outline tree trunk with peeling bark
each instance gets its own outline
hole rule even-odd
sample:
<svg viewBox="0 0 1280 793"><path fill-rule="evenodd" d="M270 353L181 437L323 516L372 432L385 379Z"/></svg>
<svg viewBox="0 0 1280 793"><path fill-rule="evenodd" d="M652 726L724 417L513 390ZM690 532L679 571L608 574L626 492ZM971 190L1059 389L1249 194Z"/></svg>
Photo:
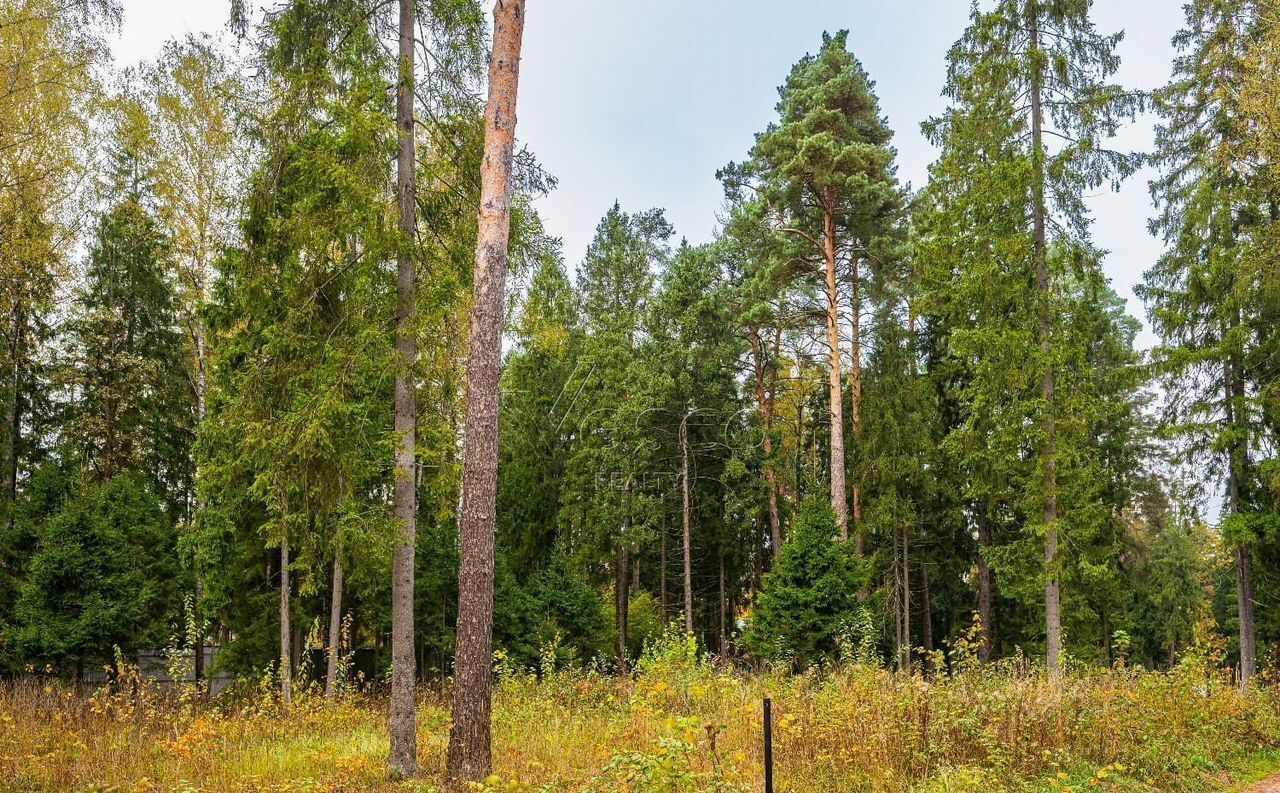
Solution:
<svg viewBox="0 0 1280 793"><path fill-rule="evenodd" d="M841 361L839 338L838 294L836 265L835 232L835 215L829 207L824 213L823 255L825 267L827 306L827 329L829 352L830 475L831 503L835 514L840 540L847 540L849 536L849 524L846 492L845 451L843 424Z"/></svg>
<svg viewBox="0 0 1280 793"><path fill-rule="evenodd" d="M396 371L394 390L394 427L398 440L395 458L394 510L397 527L392 574L390 737L389 770L394 777L409 778L417 775L417 760L415 704L414 597L416 516L416 416L413 373L418 353L412 320L416 310L416 267L412 252L416 239L416 204L414 122L414 92L416 0L399 0L399 72L396 117L398 137L397 178L399 210L400 251L397 256Z"/></svg>
<svg viewBox="0 0 1280 793"><path fill-rule="evenodd" d="M467 373L467 409L464 430L464 456L460 526L459 611L451 729L447 756L446 785L453 790L464 790L467 783L483 780L491 771L492 644L501 341L509 236L519 65L525 17L525 0L497 0L494 7L493 49L490 60L481 187Z"/></svg>
<svg viewBox="0 0 1280 793"><path fill-rule="evenodd" d="M190 637L193 641L193 675L198 697L201 693L200 684L204 677L205 622L203 618L204 578L200 560L200 547L197 541L192 548L192 564L194 575L193 619L195 626L195 635ZM195 319L196 411L197 426L203 425L207 415L208 363L207 332L202 315L198 311ZM204 498L197 490L195 504L195 520L204 513L206 506ZM200 294L205 294L201 281ZM199 260L203 262L205 257L202 253Z"/></svg>

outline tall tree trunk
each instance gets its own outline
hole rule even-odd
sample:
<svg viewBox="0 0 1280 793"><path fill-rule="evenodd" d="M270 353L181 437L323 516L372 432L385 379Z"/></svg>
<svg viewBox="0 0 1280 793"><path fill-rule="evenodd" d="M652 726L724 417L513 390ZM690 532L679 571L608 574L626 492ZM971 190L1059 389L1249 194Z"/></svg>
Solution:
<svg viewBox="0 0 1280 793"><path fill-rule="evenodd" d="M1249 549L1242 545L1235 550L1235 558L1239 621L1240 648L1240 684L1245 687L1249 686L1256 673L1256 645L1255 612L1251 568L1252 563Z"/></svg>
<svg viewBox="0 0 1280 793"><path fill-rule="evenodd" d="M684 628L687 633L693 632L692 575L691 534L690 475L687 422L690 414L687 410L680 427L680 436L682 467L681 471L682 491L682 526L684 605Z"/></svg>
<svg viewBox="0 0 1280 793"><path fill-rule="evenodd" d="M340 558L335 554L332 570L332 580L328 638L325 695L326 699L333 699L337 693L339 659L341 650L341 632L342 628L341 617L344 573Z"/></svg>
<svg viewBox="0 0 1280 793"><path fill-rule="evenodd" d="M722 551L719 555L719 624L718 649L719 654L722 658L727 655L727 612L726 589L724 557Z"/></svg>
<svg viewBox="0 0 1280 793"><path fill-rule="evenodd" d="M981 626L981 640L978 650L979 660L984 664L991 661L994 652L995 624L993 576L986 552L993 546L993 535L988 505L984 504L977 507L975 516L977 527L979 550L977 561L978 583L978 610Z"/></svg>
<svg viewBox="0 0 1280 793"><path fill-rule="evenodd" d="M860 431L862 387L861 356L862 352L861 329L861 317L860 262L855 254L851 259L851 313L852 317L851 336L851 366L850 373L851 395L851 432L856 441ZM861 529L862 508L860 487L855 474L851 495L854 528L855 554L860 557L864 555L865 538Z"/></svg>
<svg viewBox="0 0 1280 793"><path fill-rule="evenodd" d="M1058 537L1056 465L1057 445L1055 406L1055 376L1052 361L1052 323L1046 237L1045 158L1042 97L1043 66L1034 58L1030 90L1034 179L1033 212L1033 247L1037 300L1038 333L1041 363L1044 369L1041 384L1041 396L1046 406L1046 439L1042 465L1043 469L1045 548L1046 663L1051 674L1059 674L1062 648L1060 586L1057 568ZM1032 13L1030 21L1030 49L1039 54L1039 13Z"/></svg>
<svg viewBox="0 0 1280 793"><path fill-rule="evenodd" d="M628 667L627 660L627 648L629 607L631 592L639 592L639 558L632 558L627 545L631 541L632 529L631 500L631 483L629 477L624 490L626 503L624 509L623 524L617 547L617 574L615 607L616 625L619 636L616 650L619 672L625 674Z"/></svg>
<svg viewBox="0 0 1280 793"><path fill-rule="evenodd" d="M849 523L846 496L845 451L843 424L841 362L839 338L838 296L837 285L834 213L829 208L824 211L824 227L823 250L826 273L827 305L827 329L829 352L830 467L831 504L835 513L839 538L846 541L849 536Z"/></svg>
<svg viewBox="0 0 1280 793"><path fill-rule="evenodd" d="M458 790L487 776L491 771L492 642L501 339L508 252L519 64L525 18L525 0L497 0L494 7L493 47L489 67L489 93L485 116L485 134L474 280L474 301L471 313L460 530L460 557L456 663L446 775L448 787Z"/></svg>
<svg viewBox="0 0 1280 793"><path fill-rule="evenodd" d="M615 626L618 633L615 650L619 673L625 675L627 668L627 648L629 591L628 556L623 539L619 538L616 549L615 570Z"/></svg>
<svg viewBox="0 0 1280 793"><path fill-rule="evenodd" d="M782 541L780 515L779 515L776 474L772 464L773 443L771 434L774 402L772 394L766 385L766 364L763 346L758 328L749 328L749 336L753 359L753 373L758 407L760 411L762 431L762 448L764 459L764 475L768 499L770 535L774 559L780 553Z"/></svg>
<svg viewBox="0 0 1280 793"><path fill-rule="evenodd" d="M199 695L199 685L205 676L204 667L204 626L201 605L204 595L203 577L199 569L199 550L198 545L193 548L193 565L195 569L194 592L192 604L192 619L195 629L194 635L188 638L192 640L193 665L193 681L197 687L197 695Z"/></svg>
<svg viewBox="0 0 1280 793"><path fill-rule="evenodd" d="M924 652L923 668L926 673L933 673L932 656L934 649L932 626L933 617L927 563L922 557L919 562L919 566L921 585L921 645Z"/></svg>
<svg viewBox="0 0 1280 793"><path fill-rule="evenodd" d="M290 555L287 535L281 540L280 553L280 583L279 614L280 630L279 637L281 697L286 706L292 701L292 662L290 608Z"/></svg>
<svg viewBox="0 0 1280 793"><path fill-rule="evenodd" d="M659 575L660 601L660 609L663 627L667 625L669 611L667 591L667 531L665 505L664 501L659 530L660 534L660 571Z"/></svg>
<svg viewBox="0 0 1280 793"><path fill-rule="evenodd" d="M1255 606L1252 579L1252 562L1249 548L1241 543L1234 550L1235 563L1240 653L1239 680L1242 687L1249 686L1256 673L1256 633ZM1233 516L1243 513L1242 481L1247 464L1247 450L1240 441L1233 441L1229 450L1228 495L1228 511ZM1239 413L1245 395L1243 381L1232 359L1229 355L1224 366L1228 422L1234 429L1244 423Z"/></svg>
<svg viewBox="0 0 1280 793"><path fill-rule="evenodd" d="M10 397L6 419L8 433L3 488L7 503L6 518L6 528L11 531L14 527L17 484L21 439L23 372L22 365L25 343L25 316L20 302L16 302L12 312L11 326Z"/></svg>
<svg viewBox="0 0 1280 793"><path fill-rule="evenodd" d="M394 388L394 427L398 440L395 458L394 509L397 527L392 574L390 733L389 771L396 778L409 778L417 775L415 694L414 595L417 495L416 488L416 415L414 385L417 345L412 323L416 308L416 266L413 252L416 241L416 156L414 136L415 0L399 0L399 75L397 85L396 123L398 135L397 179L399 210L400 249L397 257L396 372Z"/></svg>
<svg viewBox="0 0 1280 793"><path fill-rule="evenodd" d="M910 563L909 545L910 533L904 528L902 532L902 605L903 635L905 643L902 652L901 667L904 671L910 667L911 646L910 597Z"/></svg>
<svg viewBox="0 0 1280 793"><path fill-rule="evenodd" d="M900 550L900 539L899 532L895 530L891 534L891 570L888 581L889 612L892 616L894 625L894 666L900 672L903 668L902 658L905 641L903 633L904 622L901 612L904 599L901 595L901 591L904 586L902 578L902 572L904 568L901 563Z"/></svg>
<svg viewBox="0 0 1280 793"><path fill-rule="evenodd" d="M194 575L193 619L196 629L193 638L193 675L199 692L198 685L204 677L204 664L205 626L203 617L204 579L200 556L200 545L198 541L192 544L192 564ZM196 373L195 382L197 427L205 422L207 411L208 371L207 350L207 331L200 312L196 312L195 325L195 343ZM194 521L199 521L205 510L205 499L196 488ZM202 303L204 293L203 282L201 278L199 292Z"/></svg>

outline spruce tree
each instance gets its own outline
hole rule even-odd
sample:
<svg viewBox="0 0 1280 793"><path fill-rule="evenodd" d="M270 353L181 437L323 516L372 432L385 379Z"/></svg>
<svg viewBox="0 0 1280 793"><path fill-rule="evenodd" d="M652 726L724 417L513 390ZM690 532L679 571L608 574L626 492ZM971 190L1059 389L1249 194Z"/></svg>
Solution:
<svg viewBox="0 0 1280 793"><path fill-rule="evenodd" d="M1234 554L1240 680L1245 685L1255 676L1257 660L1253 560L1262 495L1256 457L1266 433L1261 402L1266 389L1255 362L1270 333L1257 333L1267 312L1264 254L1257 245L1274 219L1274 199L1264 187L1271 179L1249 156L1255 130L1239 103L1250 43L1260 34L1257 5L1250 0L1197 0L1186 5L1186 26L1173 40L1179 52L1171 82L1155 95L1155 106L1163 121L1157 132L1157 148L1150 159L1163 173L1150 186L1160 211L1150 226L1166 245L1166 251L1146 275L1140 293L1162 343L1153 356L1168 385L1167 428L1182 441L1187 459L1208 463L1208 471L1225 479L1223 532Z"/></svg>
<svg viewBox="0 0 1280 793"><path fill-rule="evenodd" d="M862 566L849 545L830 542L836 526L834 513L824 504L811 501L803 505L773 570L767 575L753 612L745 640L749 649L759 657L788 660L801 668L838 658L840 639L848 636L859 607L857 592L866 585Z"/></svg>
<svg viewBox="0 0 1280 793"><path fill-rule="evenodd" d="M640 351L646 336L645 319L657 279L672 256L668 242L674 231L659 208L628 214L615 202L602 219L578 272L577 289L584 335L574 381L562 420L574 437L573 451L566 463L567 484L560 514L562 528L591 559L612 559L618 664L625 664L632 556L640 545L636 523L637 487L650 447L641 418L651 405L648 379Z"/></svg>
<svg viewBox="0 0 1280 793"><path fill-rule="evenodd" d="M1084 192L1133 171L1133 158L1105 148L1105 142L1137 108L1137 98L1109 82L1119 63L1114 51L1122 34L1102 35L1093 27L1088 0L1001 0L989 12L974 7L970 27L950 52L946 94L953 102L944 115L925 124L925 131L944 151L935 168L933 235L934 296L940 306L954 306L959 323L952 337L972 373L968 398L985 409L969 418L970 429L991 439L972 458L975 482L1012 481L1027 533L1041 539L1047 663L1052 672L1060 668L1062 648L1061 540L1076 516L1066 514L1065 481L1078 475L1063 469L1081 458L1075 447L1085 438L1068 425L1083 414L1073 400L1086 398L1063 381L1071 352L1060 343L1060 321L1071 309L1062 284L1070 272L1097 279L1097 256L1090 250ZM1033 464L1008 466L1027 433L1015 429L1023 419L1032 423ZM994 444L1007 450L993 459L980 451Z"/></svg>
<svg viewBox="0 0 1280 793"><path fill-rule="evenodd" d="M85 192L89 162L81 155L96 142L101 129L94 125L91 111L100 97L99 69L108 58L107 35L119 18L120 6L110 0L63 2L59 0L25 0L7 3L0 11L0 70L6 75L4 91L0 91L0 277L0 645L4 641L34 539L29 530L17 526L25 482L31 479L48 451L47 439L58 434L57 420L50 410L52 364L48 351L59 318L56 303L60 284L67 281L80 247L67 242L78 239L85 207L92 199Z"/></svg>
<svg viewBox="0 0 1280 793"><path fill-rule="evenodd" d="M65 443L97 481L107 481L126 471L145 472L174 515L184 515L189 506L190 452L195 423L195 395L183 366L187 349L178 327L174 285L169 264L169 246L151 207L153 200L139 172L140 163L127 147L117 151L114 178L121 191L119 199L100 219L66 332L70 384L75 407L66 428Z"/></svg>
<svg viewBox="0 0 1280 793"><path fill-rule="evenodd" d="M293 577L302 576L302 589L330 563L358 545L371 566L384 568L391 521L382 495L391 486L389 469L378 461L393 456L392 387L384 373L393 371L394 281L379 263L393 257L396 246L387 224L389 173L385 167L395 146L386 90L387 63L368 8L358 3L320 6L298 2L270 17L265 52L270 106L257 129L264 155L250 183L242 249L224 258L215 307L216 352L208 418L202 428L202 488L208 500L210 533L225 535L227 524L278 549L268 561L279 592L279 664L283 697L289 699L292 664ZM348 515L364 513L354 537ZM235 561L259 567L262 561L248 555ZM237 542L218 551L235 559ZM253 619L270 619L262 608Z"/></svg>

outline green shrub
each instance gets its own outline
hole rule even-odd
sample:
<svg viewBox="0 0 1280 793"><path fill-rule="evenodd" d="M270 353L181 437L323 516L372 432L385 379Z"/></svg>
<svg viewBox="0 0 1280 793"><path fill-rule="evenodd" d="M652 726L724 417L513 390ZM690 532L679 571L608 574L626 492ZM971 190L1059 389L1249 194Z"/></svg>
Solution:
<svg viewBox="0 0 1280 793"><path fill-rule="evenodd" d="M784 545L773 570L766 577L744 639L747 648L756 657L764 659L786 659L799 666L808 666L838 657L840 638L848 632L846 623L859 607L857 593L866 582L865 570L853 554L851 544L837 541L835 515L827 505L809 501L803 507L794 524L791 537Z"/></svg>
<svg viewBox="0 0 1280 793"><path fill-rule="evenodd" d="M35 548L17 604L16 645L23 656L33 661L48 660L71 664L83 670L86 664L111 661L117 647L127 656L141 649L164 647L181 607L179 572L172 549L176 544L176 532L159 498L142 475L123 474L103 483L81 481L57 512L37 526Z"/></svg>

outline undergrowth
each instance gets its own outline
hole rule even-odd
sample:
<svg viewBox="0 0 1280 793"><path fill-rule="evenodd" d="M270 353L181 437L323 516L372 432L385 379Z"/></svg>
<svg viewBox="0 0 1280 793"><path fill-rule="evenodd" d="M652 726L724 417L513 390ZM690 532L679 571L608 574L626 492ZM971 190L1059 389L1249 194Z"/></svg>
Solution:
<svg viewBox="0 0 1280 793"><path fill-rule="evenodd" d="M1234 777L1276 765L1280 743L1280 697L1267 685L1242 693L1216 664L1192 657L1167 674L1122 667L1105 670L1077 668L1056 680L1015 660L987 666L953 661L951 676L895 673L855 661L797 674L781 669L751 675L716 665L687 638L671 633L639 660L634 676L619 679L591 671L557 668L551 655L537 672L500 663L494 714L495 775L479 787L484 791L561 791L577 793L715 791L725 793L762 790L761 699L773 698L777 791L795 793L862 791L869 793L983 793L1011 791L1150 793L1199 793L1229 788ZM328 791L432 791L442 771L449 726L447 690L422 689L419 712L421 782L392 782L386 776L385 700L371 693L350 693L329 702L305 685L287 708L276 698L270 676L211 701L159 689L120 664L111 683L94 692L34 676L0 685L0 789L7 791Z"/></svg>

